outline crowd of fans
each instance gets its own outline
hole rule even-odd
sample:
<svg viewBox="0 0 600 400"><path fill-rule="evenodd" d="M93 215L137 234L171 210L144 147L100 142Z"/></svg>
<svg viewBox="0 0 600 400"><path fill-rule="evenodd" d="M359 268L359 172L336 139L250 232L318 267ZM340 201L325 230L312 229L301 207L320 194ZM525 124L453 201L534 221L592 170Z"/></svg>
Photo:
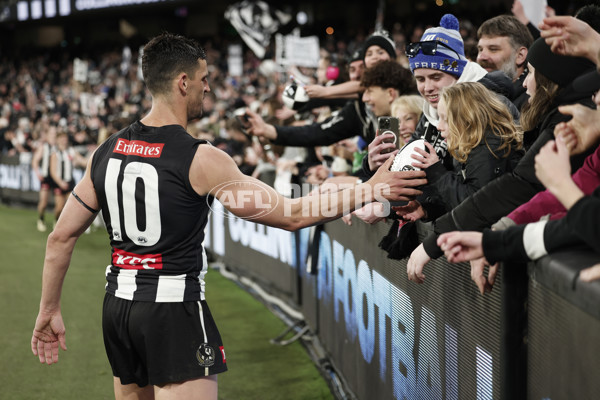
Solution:
<svg viewBox="0 0 600 400"><path fill-rule="evenodd" d="M413 157L412 167L426 170L428 183L414 200L389 210L382 204L371 204L345 217L347 224L357 217L370 224L389 218L395 221L380 245L393 259L409 257L408 276L421 283L426 262L447 250L450 260L469 246L447 245L438 235L455 229L480 231L493 224L497 232L513 225L535 222L547 213L556 221L567 215L569 207L552 191L553 180L539 172L553 157L535 158L540 150L565 156L563 140L552 141L558 131L572 149L569 167L575 172L583 165L597 179L587 179L583 194L591 196L598 185L598 168L588 166L596 148L580 136L581 122L577 117L565 125L573 111L563 115L561 105L579 104L591 112L596 85L576 85L578 77L596 69L600 8L588 5L577 12L576 21L554 17L551 9L545 10L550 22L542 31L528 21L518 0L509 14L491 18L476 29L470 23L445 14L439 25L404 33L397 24L389 32L377 30L363 41L321 49L319 68L284 68L269 60L258 60L250 50L245 53L242 76L229 76L223 51L209 45L206 49L211 92L206 95L203 118L188 125L188 132L226 151L243 171L270 184L283 194L294 197L293 184L352 184L364 180L407 143L422 138L424 145ZM72 150L86 158L101 141L146 114L152 102L139 75L136 51L125 57L121 48L85 60L88 64L86 79L74 80L74 60L66 53L59 59L46 55L0 64L0 153L10 155L34 153L33 168L41 182L64 180L52 167L58 165L45 142L54 145L56 135L67 137ZM474 278L482 291L492 286L494 270L483 278L485 259L480 251L473 264ZM398 136L379 134L378 117L398 117ZM516 209L540 192L546 193L544 207ZM583 40L574 34L553 43L553 38L573 26L589 35ZM421 244L416 237L415 223L433 226L432 232ZM38 229L43 230L45 202L41 202ZM43 186L45 190L67 191L68 185ZM529 258L539 257L544 251L523 250ZM76 157L64 156L63 164Z"/></svg>

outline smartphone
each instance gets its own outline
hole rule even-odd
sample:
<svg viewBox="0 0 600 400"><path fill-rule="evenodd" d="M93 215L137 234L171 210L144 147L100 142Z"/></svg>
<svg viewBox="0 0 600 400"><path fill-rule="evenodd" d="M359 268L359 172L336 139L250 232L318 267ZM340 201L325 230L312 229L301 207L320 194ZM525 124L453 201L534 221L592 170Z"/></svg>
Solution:
<svg viewBox="0 0 600 400"><path fill-rule="evenodd" d="M242 123L242 125L246 127L249 121L248 120L248 116L246 113L246 109L245 107L241 107L233 111L234 116Z"/></svg>
<svg viewBox="0 0 600 400"><path fill-rule="evenodd" d="M384 142L387 142L396 144L396 150L398 148L399 140L398 141L399 133L399 119L395 117L388 116L378 117L378 135L387 134L389 137L391 132L394 136L384 140ZM395 149L386 149L381 153L388 153L394 151Z"/></svg>

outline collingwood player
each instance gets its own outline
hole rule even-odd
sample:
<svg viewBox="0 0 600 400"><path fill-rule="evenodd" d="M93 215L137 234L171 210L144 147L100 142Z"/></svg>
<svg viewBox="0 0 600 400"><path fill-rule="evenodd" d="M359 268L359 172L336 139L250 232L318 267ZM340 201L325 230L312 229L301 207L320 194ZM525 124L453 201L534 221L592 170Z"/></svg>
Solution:
<svg viewBox="0 0 600 400"><path fill-rule="evenodd" d="M73 172L75 166L85 166L86 162L85 158L75 151L69 144L69 139L68 134L64 131L59 131L56 136L56 144L50 157L49 175L56 186L54 190L55 204L54 215L57 222L69 195L73 189L75 182Z"/></svg>
<svg viewBox="0 0 600 400"><path fill-rule="evenodd" d="M50 175L50 158L55 144L57 127L53 126L49 126L44 138L34 153L32 160L32 168L37 177L40 182L39 198L37 208L38 213L37 230L44 233L47 229L45 222L45 213L48 203L50 192L58 187Z"/></svg>
<svg viewBox="0 0 600 400"><path fill-rule="evenodd" d="M204 96L209 91L206 55L195 41L180 36L164 33L150 41L143 49L142 67L145 83L152 96L152 108L146 116L111 137L99 147L90 159L84 176L69 198L54 231L49 235L44 265L41 302L32 337L32 350L42 363L52 364L58 361L59 346L65 350L65 327L61 316L60 299L62 286L76 241L101 210L110 238L113 260L106 270L107 285L103 309L103 332L106 351L113 372L115 397L119 399L217 399L217 374L227 370L224 348L204 296L204 279L207 269L207 261L202 244L210 203L214 197L235 215L268 225L293 230L334 219L366 202L376 200L407 200L422 193L414 188L427 183L422 171L392 172L388 170L392 159L368 181L340 192L293 199L284 198L271 188L240 172L233 160L224 152L190 136L186 131L188 121L201 116ZM375 190L385 186L382 199Z"/></svg>

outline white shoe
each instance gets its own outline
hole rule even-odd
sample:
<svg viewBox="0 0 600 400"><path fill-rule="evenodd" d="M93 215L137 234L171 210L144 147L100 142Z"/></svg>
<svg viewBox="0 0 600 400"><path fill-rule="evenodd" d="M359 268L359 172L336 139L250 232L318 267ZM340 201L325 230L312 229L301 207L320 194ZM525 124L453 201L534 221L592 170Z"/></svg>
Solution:
<svg viewBox="0 0 600 400"><path fill-rule="evenodd" d="M44 232L48 229L43 221L38 219L37 222L37 230L40 232Z"/></svg>

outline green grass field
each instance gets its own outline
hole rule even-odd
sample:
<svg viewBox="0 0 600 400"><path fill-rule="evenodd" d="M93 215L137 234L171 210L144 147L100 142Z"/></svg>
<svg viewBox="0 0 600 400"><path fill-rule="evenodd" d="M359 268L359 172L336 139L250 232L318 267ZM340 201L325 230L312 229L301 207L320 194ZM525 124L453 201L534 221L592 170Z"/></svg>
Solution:
<svg viewBox="0 0 600 400"><path fill-rule="evenodd" d="M83 235L77 244L63 290L62 311L66 326L68 351L60 353L60 363L51 366L41 365L30 349L31 334L39 306L42 267L47 234L35 231L35 211L0 205L0 238L2 245L0 275L0 323L4 326L5 338L1 351L0 399L14 400L37 399L113 399L112 375L104 350L101 328L101 310L104 293L104 270L109 261L109 244L106 232L101 231ZM224 342L229 371L219 376L219 399L253 399L333 399L328 387L299 342L283 347L271 345L268 341L285 329L285 325L253 297L212 269L207 276L207 297Z"/></svg>

